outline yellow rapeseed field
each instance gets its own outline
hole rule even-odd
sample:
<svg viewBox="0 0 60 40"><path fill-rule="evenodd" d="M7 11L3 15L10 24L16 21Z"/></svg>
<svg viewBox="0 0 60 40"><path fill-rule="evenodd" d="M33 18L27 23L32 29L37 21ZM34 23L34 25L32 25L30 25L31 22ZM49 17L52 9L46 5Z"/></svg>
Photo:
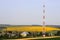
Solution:
<svg viewBox="0 0 60 40"><path fill-rule="evenodd" d="M43 27L41 26L24 26L20 27L22 26L18 27L19 26L11 27L13 26L9 27L7 27L7 28L2 30L7 31L32 31L30 32L35 31L39 31L37 32L41 31L39 32L43 31ZM52 27L48 26L49 27L45 27L45 31L49 31L56 30L60 30L59 28Z"/></svg>

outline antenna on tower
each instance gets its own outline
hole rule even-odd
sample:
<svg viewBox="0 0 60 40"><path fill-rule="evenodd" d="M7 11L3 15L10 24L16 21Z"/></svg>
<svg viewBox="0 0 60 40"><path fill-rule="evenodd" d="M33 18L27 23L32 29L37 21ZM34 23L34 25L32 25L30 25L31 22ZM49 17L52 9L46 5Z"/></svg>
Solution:
<svg viewBox="0 0 60 40"><path fill-rule="evenodd" d="M43 23L42 28L43 26L43 30L42 33L44 38L45 36L45 31L46 33L45 28L45 1L43 0L43 7L42 5L43 9Z"/></svg>

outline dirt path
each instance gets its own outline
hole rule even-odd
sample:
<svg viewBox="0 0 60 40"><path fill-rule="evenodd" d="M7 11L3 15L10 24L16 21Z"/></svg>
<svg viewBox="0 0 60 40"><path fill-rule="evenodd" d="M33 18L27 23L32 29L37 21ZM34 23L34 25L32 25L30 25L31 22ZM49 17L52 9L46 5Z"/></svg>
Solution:
<svg viewBox="0 0 60 40"><path fill-rule="evenodd" d="M30 40L33 39L31 40L36 39L40 39L51 38L55 38L60 37L60 36L51 36L49 37L41 37L29 38L17 39L3 39L6 40Z"/></svg>

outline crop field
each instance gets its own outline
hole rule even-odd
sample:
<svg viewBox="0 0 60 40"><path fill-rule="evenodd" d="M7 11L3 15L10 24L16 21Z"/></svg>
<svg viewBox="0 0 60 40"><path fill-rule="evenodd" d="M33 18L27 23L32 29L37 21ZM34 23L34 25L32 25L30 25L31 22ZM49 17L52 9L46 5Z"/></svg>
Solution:
<svg viewBox="0 0 60 40"><path fill-rule="evenodd" d="M2 31L3 31L3 33L2 34L4 34L4 36L3 36L4 38L1 37L2 39L6 39L6 40L9 39L10 40L10 39L20 39L21 40L21 37L23 40L26 40L26 38L30 40L31 39L31 40L57 40L57 39L60 40L60 28L54 27L53 26L46 26L46 27L42 27L42 26L9 26L3 29ZM43 34L40 33L43 32L43 28L45 28L46 35L45 38L42 36ZM23 34L24 32L29 32L27 34ZM4 32L8 34L4 34ZM11 31L10 34L9 31ZM9 35L11 35L9 36ZM22 34L22 35L21 35ZM25 36L24 36L25 35ZM57 36L57 37L56 36ZM35 38L36 37L36 38ZM52 37L53 37L53 38ZM24 39L25 38L25 39Z"/></svg>
<svg viewBox="0 0 60 40"><path fill-rule="evenodd" d="M12 27L13 26L9 27L5 28L7 29L3 29L3 31L7 30L8 31L39 31L37 32L42 31L43 31L43 27L41 26L18 26L20 27L16 26ZM45 31L49 31L56 30L60 30L59 28L56 28L51 26L47 26L46 28L45 26Z"/></svg>

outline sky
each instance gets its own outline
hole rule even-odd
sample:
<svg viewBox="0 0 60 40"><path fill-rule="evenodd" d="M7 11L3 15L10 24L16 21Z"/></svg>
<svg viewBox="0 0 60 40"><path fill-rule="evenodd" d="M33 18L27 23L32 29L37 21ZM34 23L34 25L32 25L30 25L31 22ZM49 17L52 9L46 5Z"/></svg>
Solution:
<svg viewBox="0 0 60 40"><path fill-rule="evenodd" d="M46 24L47 25L60 25L60 0L0 0L0 24L5 24L18 25L42 25L42 21L43 21L42 17L43 15L42 11L43 9L42 5L45 4L46 5L45 9L46 11L45 16L46 14L46 20L45 18ZM44 3L43 4L43 2L44 2Z"/></svg>

